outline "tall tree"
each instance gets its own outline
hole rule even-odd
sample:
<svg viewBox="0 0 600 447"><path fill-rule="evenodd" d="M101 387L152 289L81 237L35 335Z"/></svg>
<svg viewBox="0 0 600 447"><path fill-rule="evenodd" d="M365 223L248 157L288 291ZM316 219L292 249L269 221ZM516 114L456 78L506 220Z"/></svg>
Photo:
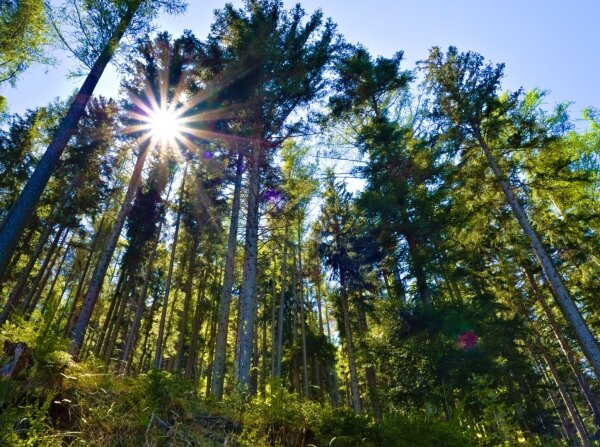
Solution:
<svg viewBox="0 0 600 447"><path fill-rule="evenodd" d="M240 136L248 138L247 164L248 174L245 250L238 331L238 351L236 357L236 376L239 387L248 389L250 382L250 371L253 348L256 293L256 273L260 198L259 194L263 165L273 155L266 149L273 149L281 139L298 128L298 123L286 124L289 116L300 108L305 107L318 96L323 86L323 75L334 48L335 33L333 23L324 21L320 11L305 19L305 13L299 5L289 11L284 10L282 1L277 0L246 0L244 9L238 11L230 4L218 13L208 44L213 52L220 51L227 65L241 68L236 71L244 73L228 85L226 91L232 102L241 105L243 112L237 115L240 123Z"/></svg>
<svg viewBox="0 0 600 447"><path fill-rule="evenodd" d="M522 202L514 191L509 178L502 169L494 150L505 149L507 145L525 147L544 142L545 135L537 135L531 129L526 120L508 136L504 132L507 127L507 120L520 118L515 112L519 93L500 98L497 93L503 73L503 65L495 65L485 64L482 56L471 52L461 53L451 46L446 55L437 47L432 50L425 64L428 82L435 96L438 116L447 120L458 138L462 140L465 147L475 145L483 151L485 158L511 209L538 260L562 310L577 336L582 348L595 372L600 378L600 349L596 340L583 319L551 257L531 224ZM493 147L494 142L498 147Z"/></svg>

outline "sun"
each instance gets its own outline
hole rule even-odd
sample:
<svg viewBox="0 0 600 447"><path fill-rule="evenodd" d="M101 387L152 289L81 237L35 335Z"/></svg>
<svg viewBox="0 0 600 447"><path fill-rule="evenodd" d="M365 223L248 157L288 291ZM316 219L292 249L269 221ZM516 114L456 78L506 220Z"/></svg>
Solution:
<svg viewBox="0 0 600 447"><path fill-rule="evenodd" d="M181 120L177 113L174 111L164 107L160 107L149 114L148 124L149 130L154 138L163 143L171 142L181 137L181 133L183 129Z"/></svg>

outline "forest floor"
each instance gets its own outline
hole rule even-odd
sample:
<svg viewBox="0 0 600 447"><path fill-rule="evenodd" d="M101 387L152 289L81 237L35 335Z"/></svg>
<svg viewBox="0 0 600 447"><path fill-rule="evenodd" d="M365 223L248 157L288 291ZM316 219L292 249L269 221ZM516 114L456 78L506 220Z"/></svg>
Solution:
<svg viewBox="0 0 600 447"><path fill-rule="evenodd" d="M380 422L367 415L356 415L347 407L332 407L324 395L319 399L303 399L276 383L267 385L265 392L251 399L245 399L233 390L228 390L224 399L218 402L206 397L206 387L168 372L156 370L119 376L114 374L113 369L91 357L87 360L76 363L67 352L68 341L60 337L54 337L29 322L15 325L7 322L0 332L0 376L0 446L21 447L89 446L98 447L226 446L353 447L423 447L436 446L459 447L501 445L480 440L475 433L455 421L446 422L429 418L424 413L387 415ZM18 349L21 353L19 363L14 363Z"/></svg>
<svg viewBox="0 0 600 447"><path fill-rule="evenodd" d="M76 363L66 358L66 352L54 352L46 363L31 363L16 378L0 378L0 446L72 446L117 447L140 446L148 447L171 446L288 446L293 447L316 446L350 447L355 446L462 446L477 445L450 423L431 428L426 420L418 421L399 418L378 422L367 416L356 416L348 409L336 408L314 401L303 400L281 387L274 387L270 395L245 401L233 392L220 403L200 396L199 388L191 381L182 380L167 372L154 370L134 376L116 376L103 366L89 362Z"/></svg>

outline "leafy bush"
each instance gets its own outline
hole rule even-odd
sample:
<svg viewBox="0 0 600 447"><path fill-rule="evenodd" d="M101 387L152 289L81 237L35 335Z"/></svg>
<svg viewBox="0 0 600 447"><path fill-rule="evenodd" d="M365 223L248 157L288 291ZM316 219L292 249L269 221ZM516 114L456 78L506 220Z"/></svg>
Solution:
<svg viewBox="0 0 600 447"><path fill-rule="evenodd" d="M28 375L30 379L39 375L41 381L46 381L49 379L56 378L67 366L71 362L71 358L67 352L69 340L51 331L47 332L45 327L40 328L35 322L39 319L39 313L35 312L29 321L17 316L15 316L4 324L0 330L0 349L5 342L18 343L25 343L33 356L33 365L34 371ZM3 364L10 360L2 353L2 357Z"/></svg>

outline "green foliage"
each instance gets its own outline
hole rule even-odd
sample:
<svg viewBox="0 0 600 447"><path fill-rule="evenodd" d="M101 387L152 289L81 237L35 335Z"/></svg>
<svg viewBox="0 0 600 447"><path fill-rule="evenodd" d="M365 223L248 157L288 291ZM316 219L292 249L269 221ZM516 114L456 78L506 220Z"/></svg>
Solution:
<svg viewBox="0 0 600 447"><path fill-rule="evenodd" d="M59 336L45 333L40 327L32 322L17 317L4 324L0 330L0 346L5 346L9 343L24 343L26 347L25 355L31 355L33 366L23 370L15 380L0 377L0 445L23 446L52 446L56 445L48 423L48 413L61 379L60 375L71 361L66 351L68 341ZM11 359L3 352L0 356L0 366L8 363ZM33 315L35 320L40 315Z"/></svg>
<svg viewBox="0 0 600 447"><path fill-rule="evenodd" d="M299 447L309 445L320 446L357 447L384 447L388 446L409 447L415 446L426 447L440 445L449 446L476 446L474 435L466 431L456 423L427 418L424 414L405 415L393 414L378 422L367 416L357 415L347 408L336 408L316 402L303 400L275 382L268 396L263 399L256 399L245 405L241 420L243 429L235 440L244 446L282 446ZM227 407L232 409L230 400Z"/></svg>
<svg viewBox="0 0 600 447"><path fill-rule="evenodd" d="M3 346L6 342L17 343L25 343L33 358L33 367L34 371L30 373L30 376L37 377L57 379L56 375L66 368L71 360L66 351L67 351L69 341L56 333L50 333L44 330L45 326L35 322L41 320L40 314L37 312L32 315L30 321L18 316L14 316L11 320L6 322L0 329L0 346ZM1 360L7 360L4 356L0 356Z"/></svg>
<svg viewBox="0 0 600 447"><path fill-rule="evenodd" d="M430 420L422 415L416 415L408 416L397 414L390 415L378 423L367 417L357 415L347 410L340 409L331 412L323 422L317 446L356 447L383 447L387 446L402 447L425 447L442 445L447 447L460 446L468 447L477 445L473 437L468 434L456 423L436 420Z"/></svg>
<svg viewBox="0 0 600 447"><path fill-rule="evenodd" d="M19 74L24 71L32 64L38 62L48 64L49 60L43 47L50 43L49 25L44 9L44 2L40 0L7 0L0 3L0 84L7 81L14 85Z"/></svg>
<svg viewBox="0 0 600 447"><path fill-rule="evenodd" d="M24 391L13 382L5 379L0 379L0 445L18 447L51 447L55 446L56 439L52 434L48 424L47 417L53 394L51 390L39 389L32 389Z"/></svg>
<svg viewBox="0 0 600 447"><path fill-rule="evenodd" d="M182 412L192 408L188 405L194 400L195 396L192 382L182 380L165 371L151 370L147 373L136 378L131 398L135 403L135 405L144 409L145 417L149 418L150 414L155 413L164 416L168 416L174 413L181 417L183 416Z"/></svg>
<svg viewBox="0 0 600 447"><path fill-rule="evenodd" d="M314 439L316 433L320 432L322 424L331 408L321 406L318 402L300 400L297 395L289 392L286 388L275 382L268 396L264 399L256 399L249 404L243 414L242 419L243 431L239 437L239 442L245 446L268 446L302 446Z"/></svg>

